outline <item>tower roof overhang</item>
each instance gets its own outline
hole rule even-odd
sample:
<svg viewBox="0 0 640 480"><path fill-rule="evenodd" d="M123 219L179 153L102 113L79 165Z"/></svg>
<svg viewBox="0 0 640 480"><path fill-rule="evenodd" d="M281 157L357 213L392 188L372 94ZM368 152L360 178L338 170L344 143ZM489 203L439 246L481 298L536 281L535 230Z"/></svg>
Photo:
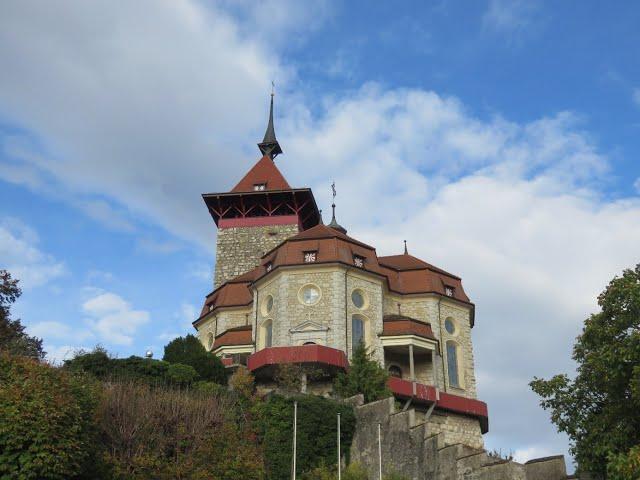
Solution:
<svg viewBox="0 0 640 480"><path fill-rule="evenodd" d="M314 197L310 188L300 188L296 189L251 191L245 192L209 193L201 195L214 221L218 227L221 219L228 219L297 216L298 222L303 230L313 227L320 222L320 214Z"/></svg>

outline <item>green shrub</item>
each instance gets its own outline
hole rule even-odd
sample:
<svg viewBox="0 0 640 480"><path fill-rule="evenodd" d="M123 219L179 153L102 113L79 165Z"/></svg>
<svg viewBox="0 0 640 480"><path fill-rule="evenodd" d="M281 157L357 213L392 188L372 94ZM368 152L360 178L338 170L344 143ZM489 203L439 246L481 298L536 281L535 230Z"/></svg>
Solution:
<svg viewBox="0 0 640 480"><path fill-rule="evenodd" d="M198 375L194 368L188 365L178 364L170 364L167 369L166 373L166 377L169 382L173 384L180 385L188 385L194 382Z"/></svg>
<svg viewBox="0 0 640 480"><path fill-rule="evenodd" d="M65 361L64 365L68 370L86 372L101 380L118 381L142 381L152 384L170 384L182 386L190 385L200 379L196 369L189 365L133 356L122 359L110 357L106 351L100 347L96 347L92 352L79 352L71 359Z"/></svg>
<svg viewBox="0 0 640 480"><path fill-rule="evenodd" d="M99 395L99 388L87 378L83 378L66 371L22 357L13 357L5 354L0 356L0 478L39 479L65 479L77 477L86 469L95 451L94 418Z"/></svg>
<svg viewBox="0 0 640 480"><path fill-rule="evenodd" d="M294 401L298 401L297 458L298 472L307 472L324 464L329 465L336 461L337 413L341 413L341 450L343 455L348 455L355 427L355 416L351 407L332 400L313 396L301 396L292 398L273 395L258 405L258 431L264 450L267 477L272 480L289 479L292 454L292 442Z"/></svg>
<svg viewBox="0 0 640 480"><path fill-rule="evenodd" d="M212 381L222 384L226 384L226 370L220 359L212 353L207 351L200 342L194 335L188 335L184 337L178 337L165 346L163 360L170 363L178 363L192 366L198 374L199 380Z"/></svg>
<svg viewBox="0 0 640 480"><path fill-rule="evenodd" d="M347 373L339 373L335 381L335 391L343 398L347 398L357 394L363 394L365 403L370 402L391 396L391 393L387 386L388 375L384 368L376 361L373 359L364 344L361 342L354 352L350 367Z"/></svg>

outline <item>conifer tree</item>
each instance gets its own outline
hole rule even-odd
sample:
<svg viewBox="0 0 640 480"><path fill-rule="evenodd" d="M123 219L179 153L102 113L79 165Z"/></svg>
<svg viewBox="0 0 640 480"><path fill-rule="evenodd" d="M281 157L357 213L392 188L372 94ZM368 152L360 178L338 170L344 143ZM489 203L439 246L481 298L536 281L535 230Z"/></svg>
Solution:
<svg viewBox="0 0 640 480"><path fill-rule="evenodd" d="M363 343L360 343L354 352L350 367L347 373L339 373L335 381L335 388L337 393L344 398L359 394L363 394L365 403L381 399L392 395L386 385L388 375L379 363L372 358L371 354Z"/></svg>

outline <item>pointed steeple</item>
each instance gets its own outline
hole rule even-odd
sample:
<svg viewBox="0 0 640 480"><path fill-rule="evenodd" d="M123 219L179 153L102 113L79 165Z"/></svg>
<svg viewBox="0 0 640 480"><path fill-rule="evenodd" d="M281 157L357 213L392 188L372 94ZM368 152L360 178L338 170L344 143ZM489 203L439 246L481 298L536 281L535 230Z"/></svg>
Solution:
<svg viewBox="0 0 640 480"><path fill-rule="evenodd" d="M335 206L336 208L335 201L336 192L335 187L335 182L333 182L331 186L332 187L333 199L334 199L332 205L332 219L329 225L328 226L346 235L347 231L344 227L343 227L337 223L335 215Z"/></svg>
<svg viewBox="0 0 640 480"><path fill-rule="evenodd" d="M262 142L257 145L263 155L268 156L273 160L277 155L283 153L281 148L276 138L273 119L274 99L274 92L272 88L271 97L269 119L267 128Z"/></svg>

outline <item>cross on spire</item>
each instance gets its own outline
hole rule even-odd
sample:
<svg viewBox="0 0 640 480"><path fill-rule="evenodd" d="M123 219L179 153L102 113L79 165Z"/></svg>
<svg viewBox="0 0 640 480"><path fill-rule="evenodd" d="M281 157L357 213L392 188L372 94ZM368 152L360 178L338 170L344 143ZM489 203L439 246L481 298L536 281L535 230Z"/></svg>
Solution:
<svg viewBox="0 0 640 480"><path fill-rule="evenodd" d="M276 138L274 126L273 114L274 106L274 94L275 85L272 81L272 87L268 125L262 142L257 145L263 155L268 155L273 160L278 154L283 153L281 148Z"/></svg>
<svg viewBox="0 0 640 480"><path fill-rule="evenodd" d="M347 230L343 227L337 223L335 215L335 206L336 208L335 201L336 193L335 182L332 182L331 186L332 190L333 201L332 204L332 218L331 222L328 226L334 229L346 234Z"/></svg>

